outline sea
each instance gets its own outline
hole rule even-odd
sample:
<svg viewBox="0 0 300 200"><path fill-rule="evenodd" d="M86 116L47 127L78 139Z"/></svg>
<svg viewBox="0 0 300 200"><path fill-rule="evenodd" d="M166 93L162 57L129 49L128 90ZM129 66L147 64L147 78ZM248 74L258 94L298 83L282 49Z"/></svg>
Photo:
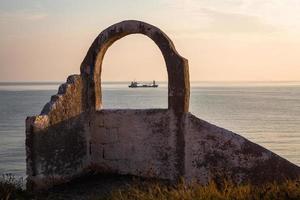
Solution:
<svg viewBox="0 0 300 200"><path fill-rule="evenodd" d="M300 167L300 82L191 82L190 112L200 118L219 126L235 132L252 141L271 150L277 154L294 163ZM39 114L43 107L50 99L51 95L56 94L60 83L0 83L0 174L12 173L17 177L26 177L25 146L25 117ZM132 108L140 109L149 108L167 108L167 82L160 82L158 88L128 88L128 82L102 82L103 94L103 109Z"/></svg>

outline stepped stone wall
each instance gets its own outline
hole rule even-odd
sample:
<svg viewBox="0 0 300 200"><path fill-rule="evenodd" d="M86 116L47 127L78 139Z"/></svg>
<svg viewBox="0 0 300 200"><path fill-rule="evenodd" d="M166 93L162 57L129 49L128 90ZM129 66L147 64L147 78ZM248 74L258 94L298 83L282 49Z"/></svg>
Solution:
<svg viewBox="0 0 300 200"><path fill-rule="evenodd" d="M188 64L187 60L178 54L171 40L160 29L144 22L129 20L112 25L103 31L94 41L81 65L81 74L68 77L66 83L61 85L57 94L53 96L38 116L26 117L26 145L28 185L28 189L37 189L48 188L54 185L67 182L91 171L106 173L127 174L165 179L176 181L183 177L188 181L197 181L202 183L223 178L228 178L238 183L249 182L256 184L272 181L297 178L300 174L300 168L266 149L234 133L199 119L188 112L190 92ZM165 59L168 75L168 109L140 109L106 110L102 108L101 79L101 70L103 58L107 49L117 40L127 35L137 33L144 34L154 41L160 49Z"/></svg>

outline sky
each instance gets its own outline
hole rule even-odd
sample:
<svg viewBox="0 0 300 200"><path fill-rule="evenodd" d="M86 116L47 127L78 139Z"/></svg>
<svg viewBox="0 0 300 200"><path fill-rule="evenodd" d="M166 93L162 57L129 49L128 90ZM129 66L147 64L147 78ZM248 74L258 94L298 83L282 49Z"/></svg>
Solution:
<svg viewBox="0 0 300 200"><path fill-rule="evenodd" d="M144 21L158 27L166 33L174 43L177 50L181 55L189 60L190 74L191 81L300 81L300 0L149 0L39 0L0 0L0 82L13 81L63 81L71 74L79 74L80 65L90 45L100 32L112 24L125 20L132 19ZM158 80L167 81L167 73L163 58L157 46L148 37L141 35L130 35L115 42L108 50L104 58L102 78L103 81Z"/></svg>

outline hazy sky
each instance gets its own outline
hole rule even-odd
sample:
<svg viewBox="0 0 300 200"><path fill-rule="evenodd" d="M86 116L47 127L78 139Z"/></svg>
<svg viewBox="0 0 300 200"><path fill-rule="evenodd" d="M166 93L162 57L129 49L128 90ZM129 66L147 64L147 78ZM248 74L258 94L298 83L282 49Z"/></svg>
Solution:
<svg viewBox="0 0 300 200"><path fill-rule="evenodd" d="M80 64L93 40L102 30L114 23L128 19L135 19L145 21L162 29L173 41L179 53L189 60L191 81L265 81L300 80L300 0L294 0L131 0L42 0L0 0L0 81L64 81L69 74L78 74ZM166 70L163 58L159 50L151 40L141 35L130 35L116 42L107 52L103 66L103 80L107 81L128 80L166 80Z"/></svg>

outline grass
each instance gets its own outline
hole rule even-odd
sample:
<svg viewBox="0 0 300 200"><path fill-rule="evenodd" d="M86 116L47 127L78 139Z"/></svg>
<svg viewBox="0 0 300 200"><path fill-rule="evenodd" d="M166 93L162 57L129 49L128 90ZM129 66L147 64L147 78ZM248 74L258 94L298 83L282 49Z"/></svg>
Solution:
<svg viewBox="0 0 300 200"><path fill-rule="evenodd" d="M107 200L154 200L152 199L161 200L263 200L261 199L270 200L295 200L300 200L300 180L298 181L286 181L280 184L276 183L272 183L266 184L262 186L255 186L247 184L245 185L235 185L228 181L224 181L221 185L217 185L216 183L212 182L206 185L200 185L195 183L187 185L183 181L177 185L173 186L168 186L158 183L147 185L148 186L137 184L127 189L114 191L112 192L110 197L107 198Z"/></svg>
<svg viewBox="0 0 300 200"><path fill-rule="evenodd" d="M30 197L30 196L22 187L24 183L23 179L20 178L20 179L15 178L12 174L2 174L4 175L0 175L0 200L4 200L21 199L19 200L25 199L29 199Z"/></svg>
<svg viewBox="0 0 300 200"><path fill-rule="evenodd" d="M113 190L108 196L104 198L100 191L96 190L96 192L92 199L99 200L155 200L232 200L290 200L300 199L300 179L295 181L288 180L280 183L271 183L260 186L256 186L248 184L240 185L236 185L228 181L223 181L223 183L219 184L212 182L206 185L202 185L195 183L187 184L183 181L175 185L172 185L157 181L148 181L137 179L134 182L125 187ZM65 196L66 190L65 190L60 194L51 195L51 191L49 196L43 197L37 195L31 194L22 188L23 184L23 180L14 178L11 174L0 176L0 200L24 199L66 199ZM77 199L76 196L72 199Z"/></svg>

